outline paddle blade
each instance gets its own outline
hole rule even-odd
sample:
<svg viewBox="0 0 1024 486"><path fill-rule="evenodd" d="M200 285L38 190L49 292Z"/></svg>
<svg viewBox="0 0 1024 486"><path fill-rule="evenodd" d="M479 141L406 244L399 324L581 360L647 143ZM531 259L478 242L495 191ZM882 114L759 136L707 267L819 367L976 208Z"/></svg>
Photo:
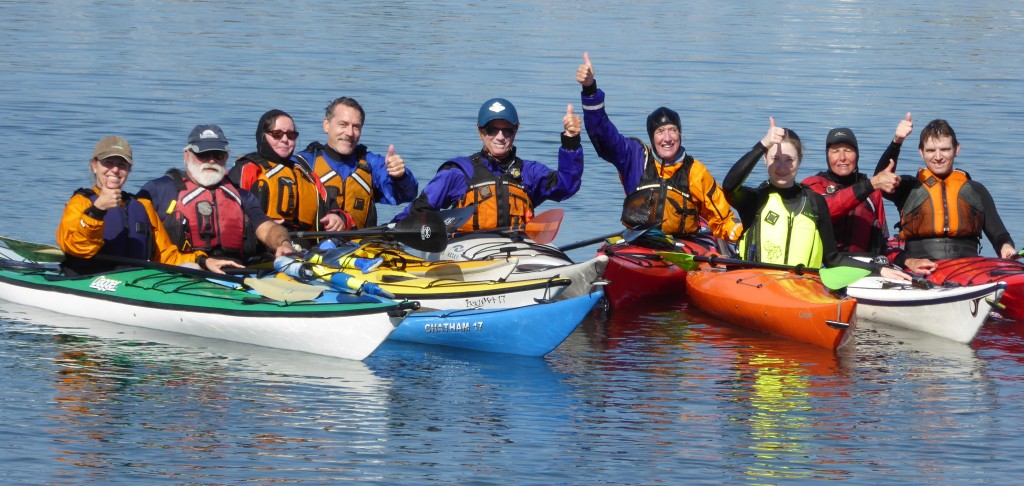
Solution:
<svg viewBox="0 0 1024 486"><path fill-rule="evenodd" d="M840 267L822 268L818 271L822 282L826 287L832 290L836 290L844 288L857 281L871 274L870 270L855 267L841 266Z"/></svg>
<svg viewBox="0 0 1024 486"><path fill-rule="evenodd" d="M699 264L694 260L694 256L690 254L678 252L656 252L656 254L665 260L675 265L684 270L691 271L699 268Z"/></svg>
<svg viewBox="0 0 1024 486"><path fill-rule="evenodd" d="M393 239L409 247L420 251L434 253L442 252L446 248L448 241L445 220L437 211L429 210L411 212L409 216L396 224Z"/></svg>
<svg viewBox="0 0 1024 486"><path fill-rule="evenodd" d="M441 209L440 214L444 221L448 233L454 233L472 217L476 210L474 206L467 206L468 207L442 210Z"/></svg>
<svg viewBox="0 0 1024 486"><path fill-rule="evenodd" d="M630 243L646 233L652 229L656 228L660 225L654 224L646 224L632 228L628 228L621 232L621 239L626 243Z"/></svg>
<svg viewBox="0 0 1024 486"><path fill-rule="evenodd" d="M44 263L59 263L64 261L65 255L60 249L53 246L38 243L34 243L0 236L0 241L2 241L6 247L25 260Z"/></svg>
<svg viewBox="0 0 1024 486"><path fill-rule="evenodd" d="M312 285L291 281L274 278L261 279L255 278L245 278L244 284L260 294L270 299L288 303L302 301L311 301L319 297L325 289Z"/></svg>
<svg viewBox="0 0 1024 486"><path fill-rule="evenodd" d="M541 244L549 244L554 240L560 227L560 224L564 216L564 210L560 208L556 208L542 212L526 223L524 231L529 239Z"/></svg>

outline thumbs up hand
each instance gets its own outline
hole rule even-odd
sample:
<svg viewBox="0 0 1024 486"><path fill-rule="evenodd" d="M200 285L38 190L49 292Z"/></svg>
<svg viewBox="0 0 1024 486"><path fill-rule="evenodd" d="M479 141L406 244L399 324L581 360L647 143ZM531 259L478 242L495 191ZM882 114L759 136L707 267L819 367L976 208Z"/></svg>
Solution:
<svg viewBox="0 0 1024 486"><path fill-rule="evenodd" d="M399 155L395 153L394 145L390 145L386 156L385 157L385 162L388 174L393 178L401 178L405 173L405 166L404 159Z"/></svg>
<svg viewBox="0 0 1024 486"><path fill-rule="evenodd" d="M582 128L582 124L580 116L573 113L573 106L570 102L567 106L566 114L563 118L564 134L569 137L575 137L581 134Z"/></svg>

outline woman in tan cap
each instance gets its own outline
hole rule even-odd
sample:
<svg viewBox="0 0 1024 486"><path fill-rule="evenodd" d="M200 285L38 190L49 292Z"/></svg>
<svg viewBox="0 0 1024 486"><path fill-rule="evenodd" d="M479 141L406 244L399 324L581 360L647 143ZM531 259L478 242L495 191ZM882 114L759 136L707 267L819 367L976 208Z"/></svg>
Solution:
<svg viewBox="0 0 1024 486"><path fill-rule="evenodd" d="M68 256L62 266L68 275L91 274L111 269L116 265L92 259L98 254L126 257L175 265L186 263L196 263L202 268L221 273L223 267L241 267L231 260L208 258L204 252L181 253L169 238L150 203L122 190L133 165L132 150L126 139L112 134L98 141L89 164L93 176L92 187L77 189L66 206L55 237L58 245Z"/></svg>

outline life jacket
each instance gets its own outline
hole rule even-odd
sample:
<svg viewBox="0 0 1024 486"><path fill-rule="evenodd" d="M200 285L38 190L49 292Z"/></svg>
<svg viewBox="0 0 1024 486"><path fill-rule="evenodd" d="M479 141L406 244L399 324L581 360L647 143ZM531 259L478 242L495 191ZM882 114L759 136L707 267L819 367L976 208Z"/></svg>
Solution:
<svg viewBox="0 0 1024 486"><path fill-rule="evenodd" d="M152 226L145 207L130 193L122 192L121 198L124 204L106 211L103 220L103 244L98 253L100 254L126 257L143 260L150 260L153 254L154 246ZM62 264L67 275L81 275L95 273L113 268L113 265L84 258L68 256ZM99 195L92 189L82 188L75 191L76 194L86 197L93 203Z"/></svg>
<svg viewBox="0 0 1024 486"><path fill-rule="evenodd" d="M820 267L823 259L823 246L816 222L818 217L814 212L809 193L814 193L806 188L802 188L800 206L797 211L791 213L787 208L780 194L774 191L770 192L766 200L760 207L753 222L740 239L739 248L741 257L746 260L777 264L794 265L802 264L809 267Z"/></svg>
<svg viewBox="0 0 1024 486"><path fill-rule="evenodd" d="M884 207L884 200L880 191L873 191L868 197L840 219L833 218L833 228L838 252L859 252L875 254L882 253L887 247L888 235ZM828 196L845 187L825 176L823 172L804 180L805 184L821 186L825 192L824 196L828 201Z"/></svg>
<svg viewBox="0 0 1024 486"><path fill-rule="evenodd" d="M939 237L953 238L980 237L984 224L984 208L980 195L968 184L970 177L966 172L955 169L944 179L940 179L924 168L918 170L917 180L921 183L911 189L901 211L900 236L905 240Z"/></svg>
<svg viewBox="0 0 1024 486"><path fill-rule="evenodd" d="M211 190L193 183L180 169L171 169L166 174L167 178L159 179L162 183L173 183L176 197L167 201L154 201L154 205L161 204L156 209L170 237L182 253L190 253L196 250L202 250L211 256L243 259L256 253L256 243L254 231L243 211L240 190L226 178Z"/></svg>
<svg viewBox="0 0 1024 486"><path fill-rule="evenodd" d="M694 160L692 156L685 155L679 168L668 178L662 177L662 171L652 152L647 145L643 145L646 159L643 174L635 190L624 200L621 220L628 228L644 225L660 224L660 229L665 234L679 236L697 233L700 229L700 217L689 190L689 174Z"/></svg>
<svg viewBox="0 0 1024 486"><path fill-rule="evenodd" d="M482 162L482 154L478 152L468 159L462 158L449 161L438 170L443 170L450 164L459 168L466 178L467 192L456 204L457 209L473 205L475 211L472 217L457 230L461 232L507 228L523 225L533 217L533 204L522 179L523 163L517 156L501 175L496 175Z"/></svg>
<svg viewBox="0 0 1024 486"><path fill-rule="evenodd" d="M264 213L273 220L283 220L286 227L293 231L304 231L320 229L320 219L327 213L326 200L327 194L313 172L304 160L293 161L292 165L274 163L253 152L238 159L235 165L251 163L260 169L257 180L248 190L256 196Z"/></svg>
<svg viewBox="0 0 1024 486"><path fill-rule="evenodd" d="M335 200L339 208L350 214L358 227L362 228L377 225L377 217L371 167L366 160L367 148L363 145L357 145L355 155L357 162L356 167L352 174L343 180L331 167L324 155L324 146L314 141L307 147L307 151L314 155L313 171L320 176L320 181L325 187L327 200ZM296 157L302 159L301 155Z"/></svg>

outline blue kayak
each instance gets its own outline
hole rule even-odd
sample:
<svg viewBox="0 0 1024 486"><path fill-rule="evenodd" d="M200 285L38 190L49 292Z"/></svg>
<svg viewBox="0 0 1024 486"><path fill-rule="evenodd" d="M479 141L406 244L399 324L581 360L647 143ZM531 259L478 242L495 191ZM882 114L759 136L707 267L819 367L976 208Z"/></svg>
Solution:
<svg viewBox="0 0 1024 486"><path fill-rule="evenodd" d="M600 290L581 296L559 301L534 304L520 307L499 309L469 309L414 312L404 319L388 338L394 340L455 347L484 351L530 356L542 356L548 354L565 340L579 325L604 294Z"/></svg>

